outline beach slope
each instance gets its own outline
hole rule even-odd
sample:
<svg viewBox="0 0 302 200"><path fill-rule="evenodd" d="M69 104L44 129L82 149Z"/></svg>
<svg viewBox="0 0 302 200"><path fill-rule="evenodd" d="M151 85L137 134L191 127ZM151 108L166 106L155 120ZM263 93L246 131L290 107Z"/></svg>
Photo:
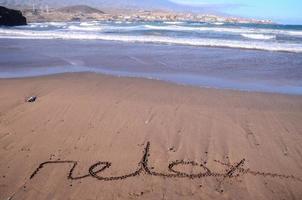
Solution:
<svg viewBox="0 0 302 200"><path fill-rule="evenodd" d="M33 78L11 79L0 79L0 199L123 199L302 199L302 97L277 94L231 91L180 86L158 81L130 78L120 78L89 73L75 73ZM34 95L38 97L35 103L26 103L24 98Z"/></svg>

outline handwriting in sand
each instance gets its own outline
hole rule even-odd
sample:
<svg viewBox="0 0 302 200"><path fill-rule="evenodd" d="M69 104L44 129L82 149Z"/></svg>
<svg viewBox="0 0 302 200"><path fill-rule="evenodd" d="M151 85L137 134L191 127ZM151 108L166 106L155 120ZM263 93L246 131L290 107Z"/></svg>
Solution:
<svg viewBox="0 0 302 200"><path fill-rule="evenodd" d="M113 176L107 177L99 175L107 169L111 167L111 162L97 162L89 167L87 174L80 176L75 177L73 173L78 163L77 161L71 161L67 160L63 161L47 161L40 164L30 177L30 179L34 178L38 173L45 165L58 164L73 164L68 174L67 178L71 180L77 180L86 178L91 177L101 181L114 181L123 180L128 178L140 176L141 174L145 174L151 176L161 177L166 178L179 178L200 179L206 177L222 177L223 179L230 178L238 177L246 174L250 174L255 176L270 177L272 178L289 179L302 182L301 178L290 175L286 175L274 173L266 172L254 171L248 168L243 167L245 163L245 159L243 159L239 162L234 164L226 163L217 160L213 160L217 163L227 168L225 173L211 171L205 164L194 162L196 161L189 161L179 160L171 162L168 166L169 173L163 173L154 171L149 165L150 149L150 142L147 142L143 152L143 155L141 159L138 164L138 168L134 171L128 174L123 175L119 176ZM176 170L176 166L184 166L189 165L203 169L203 172L194 174L183 172Z"/></svg>

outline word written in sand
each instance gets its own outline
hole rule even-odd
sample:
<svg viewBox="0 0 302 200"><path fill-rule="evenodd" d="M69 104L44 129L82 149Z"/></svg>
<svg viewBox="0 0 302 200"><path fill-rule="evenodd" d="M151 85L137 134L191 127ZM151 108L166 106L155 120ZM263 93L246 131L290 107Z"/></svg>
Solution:
<svg viewBox="0 0 302 200"><path fill-rule="evenodd" d="M168 166L169 173L163 173L157 172L152 170L152 167L149 167L150 147L150 142L147 142L143 152L143 155L141 159L138 164L138 168L133 172L125 175L119 176L114 176L106 177L99 175L107 169L111 167L111 162L98 162L90 166L88 170L88 174L76 177L73 174L76 167L78 163L77 161L47 161L40 164L30 177L30 179L34 178L38 173L45 165L60 164L72 164L72 166L67 177L68 179L73 180L77 180L92 177L101 181L114 181L123 180L132 177L140 176L142 174L146 174L152 176L167 178L179 178L200 179L206 177L222 177L223 179L230 178L238 177L246 174L250 174L255 176L270 177L272 178L289 179L302 182L302 179L291 175L285 175L273 173L265 172L254 171L250 169L243 168L245 163L245 159L243 159L239 162L235 164L224 163L218 160L214 160L215 162L228 168L225 173L213 172L207 167L203 164L193 161L189 161L179 160L171 162ZM195 167L200 167L204 172L193 174L187 173L176 170L176 166L187 166L189 165Z"/></svg>

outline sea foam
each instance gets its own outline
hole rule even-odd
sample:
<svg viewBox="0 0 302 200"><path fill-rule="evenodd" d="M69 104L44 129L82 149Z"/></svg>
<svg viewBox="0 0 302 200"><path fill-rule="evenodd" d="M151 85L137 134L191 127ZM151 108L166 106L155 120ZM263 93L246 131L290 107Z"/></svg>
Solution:
<svg viewBox="0 0 302 200"><path fill-rule="evenodd" d="M268 26L248 25L250 26L222 24L217 25L201 23L196 23L193 25L189 22L131 22L131 24L122 23L93 21L91 22L61 22L33 23L28 25L14 28L0 28L0 38L23 39L53 39L76 40L104 40L128 42L157 43L175 45L200 46L223 47L233 48L254 49L273 51L302 52L302 28L297 27L291 28L279 26L267 25Z"/></svg>
<svg viewBox="0 0 302 200"><path fill-rule="evenodd" d="M301 52L302 52L302 45L298 44L286 43L265 42L259 41L242 41L238 40L216 39L192 38L176 38L172 37L151 35L149 36L139 35L141 36L125 35L112 34L98 33L85 33L74 31L65 32L61 31L32 31L26 30L4 29L0 29L0 38L28 39L55 39L78 40L105 40L109 41L132 42L151 43L170 44L179 45L198 46L221 47L264 50L273 51Z"/></svg>
<svg viewBox="0 0 302 200"><path fill-rule="evenodd" d="M241 34L241 36L244 36L242 37L258 40L266 40L275 39L276 37L275 35L271 35L257 34Z"/></svg>

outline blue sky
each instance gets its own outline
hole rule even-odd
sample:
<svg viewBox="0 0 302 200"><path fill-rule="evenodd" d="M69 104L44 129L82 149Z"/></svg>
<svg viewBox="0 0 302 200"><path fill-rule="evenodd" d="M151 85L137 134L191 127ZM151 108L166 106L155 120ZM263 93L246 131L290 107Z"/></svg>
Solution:
<svg viewBox="0 0 302 200"><path fill-rule="evenodd" d="M264 18L272 19L275 21L282 23L298 24L302 24L302 0L169 0L171 2L185 6L193 6L197 7L208 6L212 5L212 6L216 5L218 12L247 17Z"/></svg>

